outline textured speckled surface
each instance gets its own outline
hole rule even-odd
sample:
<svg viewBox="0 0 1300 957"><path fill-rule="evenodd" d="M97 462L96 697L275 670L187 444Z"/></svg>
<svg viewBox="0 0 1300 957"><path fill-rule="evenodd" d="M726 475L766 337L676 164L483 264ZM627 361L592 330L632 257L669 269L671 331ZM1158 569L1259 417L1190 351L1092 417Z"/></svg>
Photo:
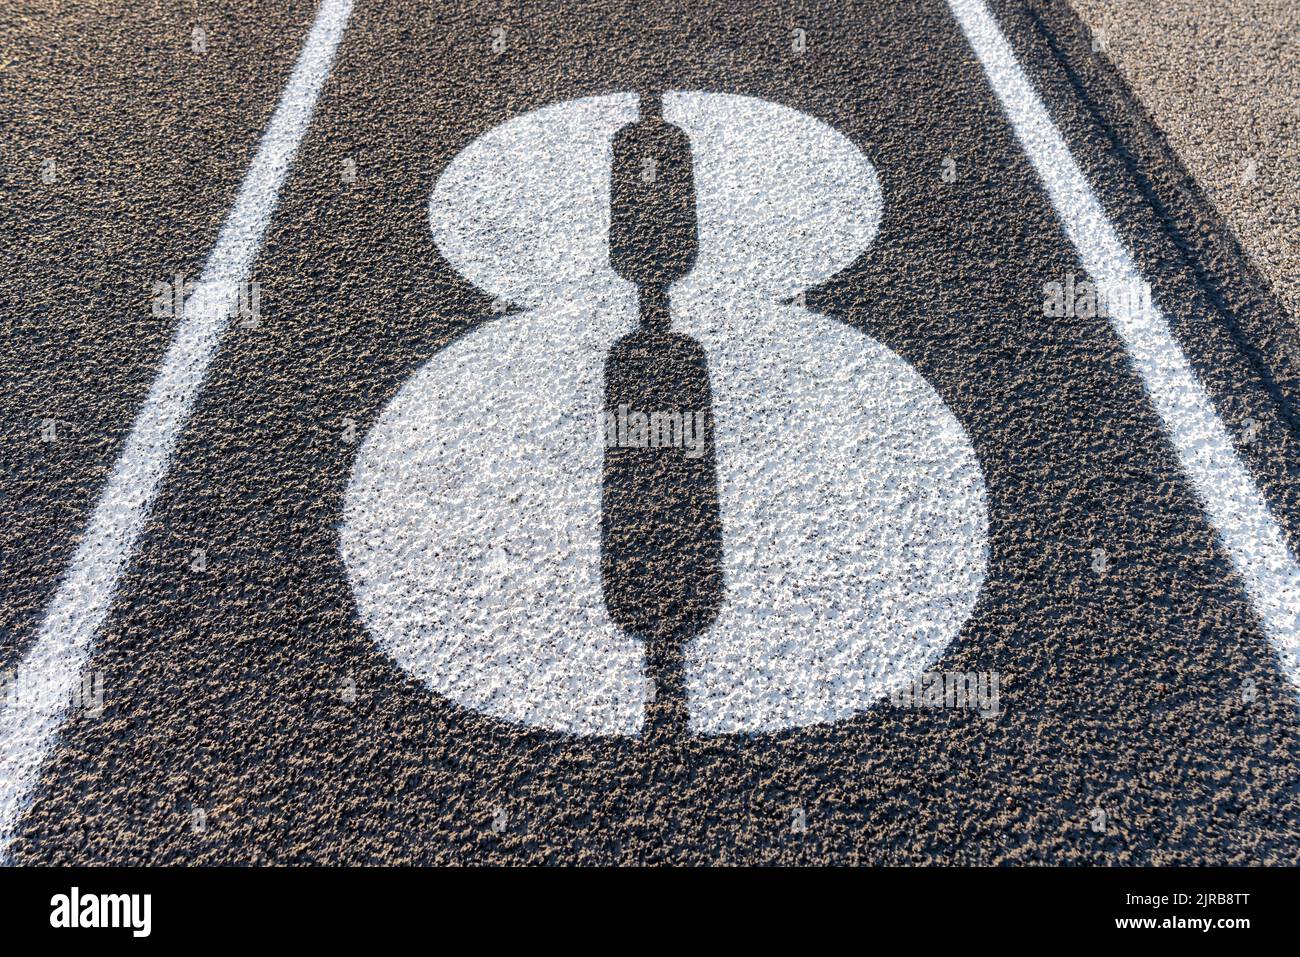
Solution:
<svg viewBox="0 0 1300 957"><path fill-rule="evenodd" d="M1046 320L1041 286L1082 270L947 8L927 1L884 8L669 5L631 15L621 6L529 6L525 13L360 2L256 267L265 325L230 337L216 361L91 667L104 677L104 715L73 714L13 849L19 862L516 862L523 861L1295 863L1300 853L1300 745L1294 699L1116 339L1103 319ZM338 547L356 444L416 370L494 316L492 298L457 275L432 242L427 207L436 180L467 143L506 120L557 100L649 88L742 93L789 106L829 123L871 159L885 210L871 247L808 293L802 307L875 339L922 375L968 435L987 484L988 574L973 613L935 668L1000 675L1000 714L878 706L841 722L751 737L580 738L503 723L442 700L385 655L363 625ZM311 16L244 15L256 71L196 92L171 59L154 64L132 31L91 67L163 87L104 140L98 164L158 162L177 153L205 157L203 172L144 175L125 195L169 196L169 181L195 191L165 216L132 219L106 257L84 241L101 218L78 206L101 191L88 181L55 218L38 181L11 182L25 243L4 282L6 323L37 313L5 338L0 376L22 384L4 421L4 652L18 655L170 331L147 313L148 284L202 259ZM1270 342L1248 355L1217 318L1086 111L1074 109L1021 21L1008 21L1066 135L1157 287L1225 419L1261 423L1244 455L1295 541L1296 438L1286 408L1256 373ZM48 92L16 100L30 123L18 147L39 156L43 125L55 116L112 114L88 83L75 110ZM91 16L18 28L19 43L63 45L110 28ZM53 402L87 423L67 447L40 445L30 420ZM225 107L170 126L146 120L167 93ZM184 26L157 27L170 43L187 44ZM111 266L130 298L92 272ZM48 81L31 65L22 82L46 92ZM495 25L506 26L506 50L491 50ZM806 29L807 50L792 50L792 28ZM356 160L357 182L342 179L345 158Z"/></svg>
<svg viewBox="0 0 1300 957"><path fill-rule="evenodd" d="M1300 322L1300 6L1290 0L1236 0L1230 3L1207 3L1191 0L1069 0L1180 157L1277 294L1292 322Z"/></svg>

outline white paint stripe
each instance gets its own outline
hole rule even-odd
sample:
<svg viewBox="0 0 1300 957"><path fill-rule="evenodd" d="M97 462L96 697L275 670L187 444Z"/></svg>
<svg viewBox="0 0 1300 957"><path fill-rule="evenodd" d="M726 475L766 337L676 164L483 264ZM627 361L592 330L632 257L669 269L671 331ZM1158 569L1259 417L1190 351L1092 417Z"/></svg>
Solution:
<svg viewBox="0 0 1300 957"><path fill-rule="evenodd" d="M48 608L34 643L21 663L0 717L0 861L6 860L12 837L69 706L81 683L81 670L111 604L116 585L135 548L180 433L191 412L210 363L229 324L226 306L247 279L278 200L279 191L307 128L349 16L353 0L322 0L310 33L273 114L232 209L224 223L153 384L84 533L81 543Z"/></svg>
<svg viewBox="0 0 1300 957"><path fill-rule="evenodd" d="M1228 433L1159 309L1153 305L1111 318L1111 325L1126 346L1130 358L1177 451L1181 463L1245 586L1255 611L1279 655L1282 671L1295 683L1300 684L1300 569L1265 501L1233 447ZM1098 286L1108 289L1136 289L1143 281L1132 259L1014 55L1013 51L983 0L948 0L948 5L978 57L993 88L1039 176L1084 265Z"/></svg>

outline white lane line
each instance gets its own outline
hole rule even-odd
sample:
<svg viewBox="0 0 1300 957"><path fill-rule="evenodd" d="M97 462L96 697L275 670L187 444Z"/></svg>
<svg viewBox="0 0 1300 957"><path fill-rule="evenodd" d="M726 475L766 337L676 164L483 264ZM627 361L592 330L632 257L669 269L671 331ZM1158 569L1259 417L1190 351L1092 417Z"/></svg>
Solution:
<svg viewBox="0 0 1300 957"><path fill-rule="evenodd" d="M227 304L247 280L278 200L279 191L307 128L352 8L353 0L322 0L312 27L198 283L187 304L166 355L87 526L76 553L47 609L35 641L19 665L0 716L0 862L7 860L12 837L69 706L81 683L81 670L111 604L116 585L135 548L180 433L192 409L210 363L229 324Z"/></svg>
<svg viewBox="0 0 1300 957"><path fill-rule="evenodd" d="M1245 586L1255 611L1280 658L1281 669L1294 684L1300 684L1300 569L1265 501L1236 452L1224 426L1158 307L1123 310L1109 318L1176 448L1181 463ZM1004 35L983 0L948 0L948 5L978 57L997 96L1094 283L1104 289L1133 290L1146 287L1132 259L1017 60Z"/></svg>

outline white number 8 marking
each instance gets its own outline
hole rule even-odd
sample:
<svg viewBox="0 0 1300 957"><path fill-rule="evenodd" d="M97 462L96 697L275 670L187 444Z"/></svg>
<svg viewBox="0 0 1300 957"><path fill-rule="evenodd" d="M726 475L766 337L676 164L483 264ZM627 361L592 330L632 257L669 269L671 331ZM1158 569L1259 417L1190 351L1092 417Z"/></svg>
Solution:
<svg viewBox="0 0 1300 957"><path fill-rule="evenodd" d="M873 166L850 141L812 116L759 99L711 93L669 93L663 98L665 119L688 133L694 162L699 248L695 269L671 289L674 329L694 336L707 351L713 394L725 590L717 618L685 648L687 697L693 733L762 732L837 720L863 710L921 674L953 640L975 604L987 567L987 519L983 478L968 436L931 386L907 362L868 335L789 302L851 263L873 241L883 204ZM638 326L637 289L611 272L608 247L612 136L639 115L635 94L586 98L555 104L508 121L466 146L440 177L428 207L435 243L456 270L488 293L525 310L484 324L434 355L391 399L359 450L347 495L341 547L361 615L385 653L447 700L511 722L576 734L634 735L640 731L648 692L641 644L611 622L601 591L602 369L612 343Z"/></svg>

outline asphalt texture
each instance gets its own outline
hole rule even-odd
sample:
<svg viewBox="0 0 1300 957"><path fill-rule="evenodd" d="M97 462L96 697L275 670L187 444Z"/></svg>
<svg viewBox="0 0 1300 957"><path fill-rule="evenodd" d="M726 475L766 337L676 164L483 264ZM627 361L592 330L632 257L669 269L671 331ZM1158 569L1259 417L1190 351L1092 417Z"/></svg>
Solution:
<svg viewBox="0 0 1300 957"><path fill-rule="evenodd" d="M68 560L174 329L170 321L152 314L156 283L195 280L235 195L315 10L309 2L266 10L225 4L198 17L159 2L111 11L31 2L0 26L0 111L6 117L4 227L0 234L6 268L0 281L4 331L1 407L6 425L0 530L0 633L5 637L0 662L9 667ZM204 53L194 51L194 27L204 29Z"/></svg>
<svg viewBox="0 0 1300 957"><path fill-rule="evenodd" d="M1289 0L1252 0L1246 3L1208 4L1179 0L1140 3L1073 0L1071 4L1138 97L1277 296L1293 323L1300 317L1300 200L1296 186L1300 165L1300 10Z"/></svg>
<svg viewBox="0 0 1300 957"><path fill-rule="evenodd" d="M690 3L430 7L359 1L255 265L264 322L226 336L88 668L103 676L104 714L71 713L11 850L17 863L976 863L1231 864L1300 862L1300 736L1294 694L1119 342L1104 318L1044 319L1043 285L1085 271L947 6L927 0L890 6ZM408 379L478 329L515 318L453 268L430 239L429 198L447 165L477 137L526 112L580 96L697 89L763 98L816 117L856 145L875 167L884 211L868 249L804 297L803 306L889 348L925 380L964 429L983 473L988 560L975 608L933 669L1000 676L999 713L877 705L841 720L756 734L690 735L666 708L665 734L582 736L513 724L447 701L382 651L359 612L338 542L356 449ZM0 100L20 124L6 186L4 304L0 609L6 665L20 660L173 328L149 312L152 284L200 267L313 16L309 6L205 5L213 29L207 54L192 53L189 20L173 15L33 12L6 30ZM1178 198L1181 170L1144 132L1150 122L1062 4L993 4L1029 74L1157 293L1223 420L1251 432L1238 449L1293 544L1300 542L1299 453L1289 341L1256 294L1234 299L1250 264L1185 240L1201 213ZM654 622L681 610L662 583L614 588L622 622ZM55 183L40 181L43 156L68 157ZM704 391L689 356L677 374ZM41 441L45 418L60 420L57 441Z"/></svg>

